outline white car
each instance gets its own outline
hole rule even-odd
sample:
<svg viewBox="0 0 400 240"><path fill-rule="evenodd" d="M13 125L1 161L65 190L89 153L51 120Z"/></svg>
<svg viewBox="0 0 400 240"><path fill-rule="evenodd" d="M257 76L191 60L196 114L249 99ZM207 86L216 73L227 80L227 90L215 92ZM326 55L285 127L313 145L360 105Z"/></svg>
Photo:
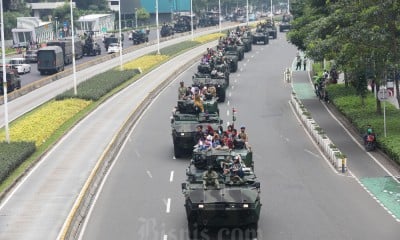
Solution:
<svg viewBox="0 0 400 240"><path fill-rule="evenodd" d="M111 43L108 47L108 53L118 53L120 50L119 44L117 43Z"/></svg>
<svg viewBox="0 0 400 240"><path fill-rule="evenodd" d="M12 67L12 68L16 69L19 74L23 74L31 72L31 65L27 63L26 62L25 58L11 58L9 63Z"/></svg>

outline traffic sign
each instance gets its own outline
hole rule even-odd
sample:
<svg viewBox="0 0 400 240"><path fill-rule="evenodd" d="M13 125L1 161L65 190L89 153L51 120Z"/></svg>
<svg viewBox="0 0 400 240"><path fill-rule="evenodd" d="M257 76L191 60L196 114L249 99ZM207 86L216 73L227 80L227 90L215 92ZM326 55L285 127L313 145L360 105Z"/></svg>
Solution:
<svg viewBox="0 0 400 240"><path fill-rule="evenodd" d="M378 92L378 99L381 101L385 101L389 99L389 98L393 96L393 94L392 90L388 89L381 88Z"/></svg>
<svg viewBox="0 0 400 240"><path fill-rule="evenodd" d="M107 32L107 28L106 27L102 27L101 30L102 33L106 33Z"/></svg>

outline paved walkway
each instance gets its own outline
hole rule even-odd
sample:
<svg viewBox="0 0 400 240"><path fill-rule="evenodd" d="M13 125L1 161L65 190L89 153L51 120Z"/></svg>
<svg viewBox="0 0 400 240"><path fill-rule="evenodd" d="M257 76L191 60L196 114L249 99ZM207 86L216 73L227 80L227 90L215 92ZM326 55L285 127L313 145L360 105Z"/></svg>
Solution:
<svg viewBox="0 0 400 240"><path fill-rule="evenodd" d="M400 184L393 176L400 176L398 169L385 163L381 164L379 157L377 151L373 155L366 152L361 144L362 140L361 136L354 135L350 135L348 130L340 124L328 110L329 109L323 105L327 104L322 102L315 95L308 71L296 71L294 65L293 72L293 88L297 95L313 118L326 133L333 142L341 151L347 155L348 163L348 168L357 181L377 199L397 221L400 221ZM342 77L339 82L344 82Z"/></svg>

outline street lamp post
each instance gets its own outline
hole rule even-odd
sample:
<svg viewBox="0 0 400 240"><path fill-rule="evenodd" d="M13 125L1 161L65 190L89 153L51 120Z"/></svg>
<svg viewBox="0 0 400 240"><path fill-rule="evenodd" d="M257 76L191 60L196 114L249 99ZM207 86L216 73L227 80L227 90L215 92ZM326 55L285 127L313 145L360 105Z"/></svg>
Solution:
<svg viewBox="0 0 400 240"><path fill-rule="evenodd" d="M138 22L137 13L138 9L136 7L135 9L135 29L139 28L138 27L138 25L137 22Z"/></svg>
<svg viewBox="0 0 400 240"><path fill-rule="evenodd" d="M221 4L220 0L219 0L218 5L219 3L219 31L221 34Z"/></svg>
<svg viewBox="0 0 400 240"><path fill-rule="evenodd" d="M248 0L246 2L246 24L249 25L249 7Z"/></svg>
<svg viewBox="0 0 400 240"><path fill-rule="evenodd" d="M2 74L3 82L3 91L4 101L5 121L5 129L6 143L10 143L9 129L8 110L8 100L7 85L6 74L5 57L5 53L4 48L5 50L4 30L4 26L3 9L3 1L0 2L1 20L1 48L3 49L2 54L2 62L3 70Z"/></svg>
<svg viewBox="0 0 400 240"><path fill-rule="evenodd" d="M59 38L58 37L58 17L55 17L55 36L56 34L55 39Z"/></svg>
<svg viewBox="0 0 400 240"><path fill-rule="evenodd" d="M121 24L121 0L119 0L119 48L120 58L119 56L120 64L120 68L121 72L123 70L122 59L122 41Z"/></svg>
<svg viewBox="0 0 400 240"><path fill-rule="evenodd" d="M158 0L156 0L156 7L155 5L156 11L156 26L157 42L157 54L160 54L160 38L159 34L160 36L159 26L158 11Z"/></svg>
<svg viewBox="0 0 400 240"><path fill-rule="evenodd" d="M74 26L73 21L74 23L73 17L73 13L72 0L70 0L70 11L71 25L71 29L72 47L72 58L73 72L74 94L77 95L77 84L76 73L75 56L75 48L74 37L75 39L74 32Z"/></svg>
<svg viewBox="0 0 400 240"><path fill-rule="evenodd" d="M194 31L193 27L194 29L193 22L193 1L191 0L190 2L190 6L191 14L190 12L191 18L191 39L193 42L194 38Z"/></svg>

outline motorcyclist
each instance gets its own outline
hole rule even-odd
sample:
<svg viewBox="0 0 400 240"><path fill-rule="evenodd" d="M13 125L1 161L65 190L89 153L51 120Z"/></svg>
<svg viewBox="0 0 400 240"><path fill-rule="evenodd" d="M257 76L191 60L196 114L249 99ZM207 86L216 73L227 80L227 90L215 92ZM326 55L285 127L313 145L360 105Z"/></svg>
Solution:
<svg viewBox="0 0 400 240"><path fill-rule="evenodd" d="M376 142L376 136L374 132L373 131L372 127L369 125L368 124L366 134L364 136L364 145L367 145L369 143L375 144Z"/></svg>

